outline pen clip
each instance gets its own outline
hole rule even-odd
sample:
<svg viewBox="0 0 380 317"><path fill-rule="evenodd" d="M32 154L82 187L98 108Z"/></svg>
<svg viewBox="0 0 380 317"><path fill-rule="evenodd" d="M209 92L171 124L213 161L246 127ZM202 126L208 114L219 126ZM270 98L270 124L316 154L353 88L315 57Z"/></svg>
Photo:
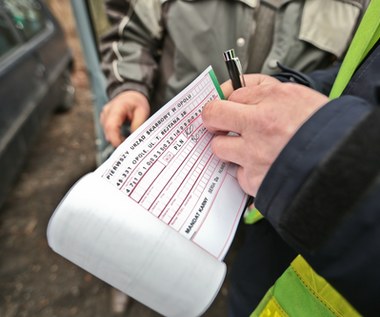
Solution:
<svg viewBox="0 0 380 317"><path fill-rule="evenodd" d="M237 66L239 73L239 75L242 87L245 87L246 85L244 77L242 68L241 63L238 57L235 57L234 60Z"/></svg>

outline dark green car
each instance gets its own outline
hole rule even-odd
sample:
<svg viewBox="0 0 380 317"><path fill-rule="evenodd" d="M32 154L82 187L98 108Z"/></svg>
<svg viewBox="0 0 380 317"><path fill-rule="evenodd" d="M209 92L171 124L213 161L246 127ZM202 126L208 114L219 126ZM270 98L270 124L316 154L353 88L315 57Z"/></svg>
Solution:
<svg viewBox="0 0 380 317"><path fill-rule="evenodd" d="M43 2L38 0L0 0L0 205L3 203L9 189L19 172L34 140L51 113L57 110L66 110L73 105L74 97L74 90L70 78L73 62L72 55L65 41L64 34L57 21Z"/></svg>

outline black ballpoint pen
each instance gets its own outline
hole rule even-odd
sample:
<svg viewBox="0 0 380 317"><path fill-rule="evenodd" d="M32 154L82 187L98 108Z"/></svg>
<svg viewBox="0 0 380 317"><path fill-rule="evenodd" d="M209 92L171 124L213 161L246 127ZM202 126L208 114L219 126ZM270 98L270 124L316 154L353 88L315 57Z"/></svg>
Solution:
<svg viewBox="0 0 380 317"><path fill-rule="evenodd" d="M235 90L237 89L245 86L245 83L241 65L239 58L235 56L235 52L233 48L224 52L224 58L230 78L232 82L232 85Z"/></svg>
<svg viewBox="0 0 380 317"><path fill-rule="evenodd" d="M232 82L232 85L234 89L235 90L242 87L245 87L245 82L242 70L241 64L239 59L235 54L234 49L231 49L224 52L224 58L230 78ZM250 196L248 196L245 209L251 205L254 201L254 197Z"/></svg>

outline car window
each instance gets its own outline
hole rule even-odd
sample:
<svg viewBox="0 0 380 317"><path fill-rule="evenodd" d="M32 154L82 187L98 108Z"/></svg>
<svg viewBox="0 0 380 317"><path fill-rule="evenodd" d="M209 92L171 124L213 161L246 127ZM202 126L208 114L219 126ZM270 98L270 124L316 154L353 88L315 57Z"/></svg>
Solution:
<svg viewBox="0 0 380 317"><path fill-rule="evenodd" d="M46 20L43 14L41 5L38 1L34 0L3 0L4 7L10 15L16 28L19 29L26 39L30 39L37 34L46 27Z"/></svg>
<svg viewBox="0 0 380 317"><path fill-rule="evenodd" d="M0 58L5 55L17 46L19 43L18 39L7 19L0 11Z"/></svg>

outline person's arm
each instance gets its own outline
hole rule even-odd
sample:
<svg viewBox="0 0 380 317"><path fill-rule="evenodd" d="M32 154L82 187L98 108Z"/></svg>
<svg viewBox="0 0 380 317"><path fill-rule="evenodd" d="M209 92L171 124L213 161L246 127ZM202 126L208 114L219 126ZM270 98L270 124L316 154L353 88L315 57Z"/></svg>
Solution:
<svg viewBox="0 0 380 317"><path fill-rule="evenodd" d="M320 275L324 277L362 313L370 315L380 310L377 298L379 293L380 239L380 198L379 171L380 113L363 100L352 96L347 96L331 101L326 97L303 86L291 84L280 84L273 79L262 76L247 77L248 87L233 92L229 87L223 89L230 101L213 101L204 108L203 117L206 127L219 134L213 139L212 147L215 154L223 159L238 164L238 179L244 190L255 197L255 205L287 243L304 256ZM226 131L235 131L234 135L227 135Z"/></svg>
<svg viewBox="0 0 380 317"><path fill-rule="evenodd" d="M307 121L289 142L269 170L256 196L255 205L265 216L288 244L301 253L318 273L325 278L360 312L367 316L376 316L380 310L378 299L380 292L380 274L378 268L380 264L380 183L379 179L380 169L379 159L380 155L380 110L374 110L364 101L358 98L347 96L331 102L320 110Z"/></svg>
<svg viewBox="0 0 380 317"><path fill-rule="evenodd" d="M107 79L107 90L108 94L111 99L121 92L128 90L133 90L138 91L145 95L148 99L155 80L163 32L161 24L161 6L159 1L110 0L106 0L105 4L108 18L111 25L110 31L101 38L101 54L102 68Z"/></svg>
<svg viewBox="0 0 380 317"><path fill-rule="evenodd" d="M368 137L365 133L369 125L364 125L370 118L372 107L361 99L349 95L327 103L304 123L290 140L272 164L261 184L256 196L255 204L268 218L272 218L283 234L295 246L299 240L299 249L311 250L317 248L321 243L330 227L333 227L339 216L338 212L342 209L343 213L350 208L360 190L365 190L368 181L360 179L366 176L366 171L372 168L378 169L380 165L360 164L367 161L371 158L366 156L368 144L354 137ZM303 225L295 231L297 224L290 228L291 221L296 221L289 210L298 210L298 206L307 204L307 209L298 215L298 220L305 217L311 220L309 227ZM315 218L321 217L321 211L330 217L329 222L321 226L312 227L317 223ZM377 155L376 150L370 150L368 154ZM321 230L322 234L309 234L317 230ZM305 235L302 239L295 235L300 234ZM278 222L288 223L285 227ZM287 228L290 232L285 232L282 228ZM337 209L333 214L330 209ZM325 221L322 217L318 223ZM319 182L324 182L318 188ZM313 207L313 203L319 205ZM332 217L336 218L332 223ZM374 125L373 129L377 129Z"/></svg>
<svg viewBox="0 0 380 317"><path fill-rule="evenodd" d="M162 30L160 25L161 13L161 7L159 1L134 1L106 0L107 12L112 28L101 40L101 46L102 68L107 79L107 90L110 100L104 107L101 116L101 122L106 139L116 148L126 137L122 134L121 127L126 121L130 122L130 131L135 131L150 115L149 97L152 91L156 75L162 36Z"/></svg>

